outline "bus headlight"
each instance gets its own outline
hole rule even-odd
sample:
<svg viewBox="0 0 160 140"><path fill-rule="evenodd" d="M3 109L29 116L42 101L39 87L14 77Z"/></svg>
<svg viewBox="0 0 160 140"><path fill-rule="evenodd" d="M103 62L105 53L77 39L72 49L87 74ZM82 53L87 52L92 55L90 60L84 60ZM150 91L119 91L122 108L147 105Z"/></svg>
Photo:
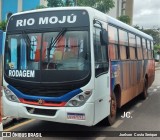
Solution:
<svg viewBox="0 0 160 140"><path fill-rule="evenodd" d="M10 89L6 88L4 88L4 92L6 97L9 101L16 102L20 102L16 95L14 94L13 93Z"/></svg>
<svg viewBox="0 0 160 140"><path fill-rule="evenodd" d="M64 106L71 107L78 107L84 105L85 103L89 98L92 94L92 91L90 90L86 91L85 91L82 93L77 95L68 101L66 105Z"/></svg>

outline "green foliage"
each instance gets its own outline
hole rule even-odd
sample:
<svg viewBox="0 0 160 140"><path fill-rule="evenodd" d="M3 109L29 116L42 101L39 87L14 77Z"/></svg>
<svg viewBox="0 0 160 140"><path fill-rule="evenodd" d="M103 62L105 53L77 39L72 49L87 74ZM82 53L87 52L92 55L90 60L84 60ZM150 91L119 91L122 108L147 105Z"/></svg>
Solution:
<svg viewBox="0 0 160 140"><path fill-rule="evenodd" d="M59 7L63 6L63 1L61 0L47 0L48 4L46 5L49 7Z"/></svg>
<svg viewBox="0 0 160 140"><path fill-rule="evenodd" d="M146 30L143 29L142 31L152 36L154 40L154 44L156 45L160 45L160 32L158 30L154 29L144 29Z"/></svg>
<svg viewBox="0 0 160 140"><path fill-rule="evenodd" d="M159 28L147 29L143 29L143 27L141 28L137 25L133 27L147 34L152 36L154 41L154 45L156 49L157 46L160 46L160 29Z"/></svg>
<svg viewBox="0 0 160 140"><path fill-rule="evenodd" d="M139 26L137 25L133 26L133 27L139 30L141 30Z"/></svg>
<svg viewBox="0 0 160 140"><path fill-rule="evenodd" d="M36 7L36 9L40 9L47 8L47 7L43 5L40 5Z"/></svg>
<svg viewBox="0 0 160 140"><path fill-rule="evenodd" d="M156 45L155 44L154 49L156 52L159 51L160 51L160 45Z"/></svg>
<svg viewBox="0 0 160 140"><path fill-rule="evenodd" d="M119 20L127 24L130 24L131 19L130 18L128 15L120 15L122 16L118 17L118 21Z"/></svg>
<svg viewBox="0 0 160 140"><path fill-rule="evenodd" d="M77 0L77 5L80 6L87 6L92 7L105 13L108 12L109 12L109 10L115 6L115 4L113 0ZM56 7L67 6L71 6L75 5L76 0L65 0L67 1L61 0L46 0L48 1L48 5L46 6L51 7Z"/></svg>
<svg viewBox="0 0 160 140"><path fill-rule="evenodd" d="M5 31L6 29L7 21L3 21L1 22L0 23L0 30L1 30Z"/></svg>
<svg viewBox="0 0 160 140"><path fill-rule="evenodd" d="M115 6L115 2L112 0L77 0L77 5L82 6L89 6L94 8L100 11L105 13L109 12L109 10Z"/></svg>

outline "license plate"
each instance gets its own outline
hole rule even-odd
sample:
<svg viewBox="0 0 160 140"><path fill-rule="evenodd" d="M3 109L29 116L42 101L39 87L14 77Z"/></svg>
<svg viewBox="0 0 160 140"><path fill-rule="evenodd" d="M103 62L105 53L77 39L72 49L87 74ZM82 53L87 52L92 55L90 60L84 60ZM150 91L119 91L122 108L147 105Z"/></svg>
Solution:
<svg viewBox="0 0 160 140"><path fill-rule="evenodd" d="M72 120L85 120L85 114L81 113L67 113L67 119Z"/></svg>

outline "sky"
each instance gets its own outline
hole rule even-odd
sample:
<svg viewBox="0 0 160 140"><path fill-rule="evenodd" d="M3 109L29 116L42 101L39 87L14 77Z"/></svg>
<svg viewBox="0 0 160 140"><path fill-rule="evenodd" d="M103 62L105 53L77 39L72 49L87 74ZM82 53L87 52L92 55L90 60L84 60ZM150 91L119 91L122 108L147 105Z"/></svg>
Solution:
<svg viewBox="0 0 160 140"><path fill-rule="evenodd" d="M134 0L134 8L133 21L133 25L137 25L141 27L143 26L143 28L160 28L160 0Z"/></svg>

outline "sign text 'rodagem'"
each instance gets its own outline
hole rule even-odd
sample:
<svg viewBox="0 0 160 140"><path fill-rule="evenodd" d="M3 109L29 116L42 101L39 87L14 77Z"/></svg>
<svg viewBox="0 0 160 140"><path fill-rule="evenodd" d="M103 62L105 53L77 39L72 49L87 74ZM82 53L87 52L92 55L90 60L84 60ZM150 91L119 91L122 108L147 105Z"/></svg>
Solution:
<svg viewBox="0 0 160 140"><path fill-rule="evenodd" d="M35 77L35 71L33 70L9 70L9 77Z"/></svg>
<svg viewBox="0 0 160 140"><path fill-rule="evenodd" d="M48 24L52 24L61 23L59 24L68 23L75 23L77 18L77 16L72 14L73 15L68 16L64 16L61 18L56 17L58 16L46 17L39 17L38 23L39 25ZM36 20L34 18L31 18L27 19L21 19L17 20L16 25L16 27L23 26L31 26L35 24Z"/></svg>

